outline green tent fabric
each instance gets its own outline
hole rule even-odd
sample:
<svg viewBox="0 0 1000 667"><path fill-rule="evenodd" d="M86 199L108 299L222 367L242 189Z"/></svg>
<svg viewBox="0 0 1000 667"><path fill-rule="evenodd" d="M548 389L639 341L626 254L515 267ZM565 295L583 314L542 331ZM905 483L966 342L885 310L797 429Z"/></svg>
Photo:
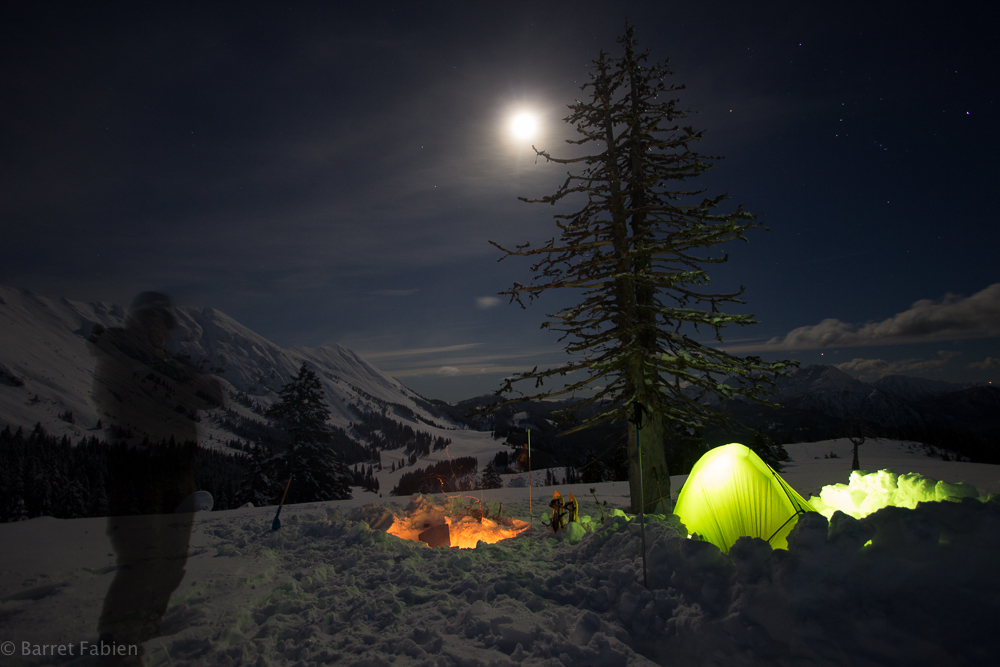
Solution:
<svg viewBox="0 0 1000 667"><path fill-rule="evenodd" d="M674 510L691 534L696 534L727 552L740 536L758 537L767 541L775 548L787 548L787 536L796 522L800 513L816 511L754 452L742 444L735 443L711 449L696 462L681 490Z"/></svg>

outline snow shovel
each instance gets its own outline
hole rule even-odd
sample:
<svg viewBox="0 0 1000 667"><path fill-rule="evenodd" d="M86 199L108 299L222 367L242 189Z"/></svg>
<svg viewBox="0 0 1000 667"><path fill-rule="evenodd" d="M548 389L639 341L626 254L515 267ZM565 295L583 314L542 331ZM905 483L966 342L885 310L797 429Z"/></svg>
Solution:
<svg viewBox="0 0 1000 667"><path fill-rule="evenodd" d="M274 519L272 523L272 531L276 531L280 529L281 525L279 517L289 487L292 480L292 475L290 475L289 479L286 485L286 488L284 492L280 503Z"/></svg>

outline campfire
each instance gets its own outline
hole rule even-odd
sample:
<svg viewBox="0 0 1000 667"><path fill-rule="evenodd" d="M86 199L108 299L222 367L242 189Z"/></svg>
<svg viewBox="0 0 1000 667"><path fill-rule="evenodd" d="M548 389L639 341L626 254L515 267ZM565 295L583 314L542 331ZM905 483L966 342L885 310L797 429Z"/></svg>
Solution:
<svg viewBox="0 0 1000 667"><path fill-rule="evenodd" d="M449 498L445 506L438 505L426 496L417 496L409 505L404 516L395 517L387 532L404 539L424 542L433 547L446 546L465 548L475 548L478 542L491 543L514 537L529 527L530 523L502 516L502 506L490 508L482 504L479 499Z"/></svg>

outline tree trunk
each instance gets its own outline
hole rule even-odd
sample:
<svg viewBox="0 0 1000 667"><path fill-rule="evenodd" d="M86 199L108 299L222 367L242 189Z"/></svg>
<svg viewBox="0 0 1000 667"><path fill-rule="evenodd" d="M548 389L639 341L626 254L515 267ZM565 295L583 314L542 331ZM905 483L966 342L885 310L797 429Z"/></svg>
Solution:
<svg viewBox="0 0 1000 667"><path fill-rule="evenodd" d="M629 480L632 513L638 513L640 509L640 497L643 511L649 514L670 514L672 510L670 498L670 481L663 443L662 413L647 401L642 419L642 427L638 434L641 448L642 477L640 490L639 463L637 455L635 423L630 421L628 430Z"/></svg>

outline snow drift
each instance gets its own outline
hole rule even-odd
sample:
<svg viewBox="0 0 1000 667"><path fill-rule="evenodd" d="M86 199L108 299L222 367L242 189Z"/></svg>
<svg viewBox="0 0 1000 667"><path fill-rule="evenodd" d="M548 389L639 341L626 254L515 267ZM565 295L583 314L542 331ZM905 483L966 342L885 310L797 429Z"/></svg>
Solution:
<svg viewBox="0 0 1000 667"><path fill-rule="evenodd" d="M412 665L602 665L681 664L719 665L794 664L983 664L1000 646L992 625L1000 606L1000 573L995 566L1000 550L1000 504L969 502L924 504L914 510L887 508L859 521L839 512L831 522L817 513L804 514L788 538L788 550L774 550L762 539L740 538L727 556L711 543L687 539L681 526L652 516L647 523L649 590L642 587L638 523L615 516L574 546L537 527L515 538L469 550L436 549L370 529L361 512L301 515L275 535L260 518L228 532L217 548L220 559L248 556L274 563L276 579L270 591L224 617L199 616L199 595L171 610L176 617L197 619L185 631L162 642L174 664L287 664Z"/></svg>

